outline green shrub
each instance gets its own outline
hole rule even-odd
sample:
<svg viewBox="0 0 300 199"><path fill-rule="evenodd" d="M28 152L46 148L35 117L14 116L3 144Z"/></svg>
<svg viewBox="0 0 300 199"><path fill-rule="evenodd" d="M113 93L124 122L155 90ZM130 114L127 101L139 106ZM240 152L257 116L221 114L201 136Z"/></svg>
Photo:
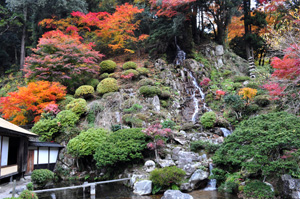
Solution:
<svg viewBox="0 0 300 199"><path fill-rule="evenodd" d="M114 72L114 69L115 71L117 65L116 64L114 61L110 60L104 60L106 61L102 61L100 64L100 72L103 73L109 73Z"/></svg>
<svg viewBox="0 0 300 199"><path fill-rule="evenodd" d="M65 110L66 106L72 101L75 99L74 97L70 95L66 95L64 100L63 100L59 102L58 103L60 111L61 110Z"/></svg>
<svg viewBox="0 0 300 199"><path fill-rule="evenodd" d="M122 126L120 124L116 124L111 126L111 131L114 132L118 131L118 130L122 129Z"/></svg>
<svg viewBox="0 0 300 199"><path fill-rule="evenodd" d="M264 107L270 104L270 97L267 95L259 95L254 98L254 102L261 107Z"/></svg>
<svg viewBox="0 0 300 199"><path fill-rule="evenodd" d="M113 92L115 92L119 90L119 87L117 83L117 80L112 78L107 78L103 80L98 84L97 89L98 93L102 95L106 93Z"/></svg>
<svg viewBox="0 0 300 199"><path fill-rule="evenodd" d="M252 114L260 110L261 108L256 104L250 104L246 106L245 107L244 113L245 112L247 114Z"/></svg>
<svg viewBox="0 0 300 199"><path fill-rule="evenodd" d="M75 126L75 125L79 120L79 116L72 111L70 110L66 110L59 112L56 117L56 118L62 127L69 127L67 126L71 127Z"/></svg>
<svg viewBox="0 0 300 199"><path fill-rule="evenodd" d="M160 96L162 92L161 91L158 87L154 86L141 86L139 90L140 94L146 97L154 97L156 95Z"/></svg>
<svg viewBox="0 0 300 199"><path fill-rule="evenodd" d="M219 191L229 193L238 193L238 188L240 184L240 180L242 177L239 172L238 172L231 174L227 175L226 181L223 183L221 185L218 189Z"/></svg>
<svg viewBox="0 0 300 199"><path fill-rule="evenodd" d="M18 198L21 199L38 199L37 195L35 195L37 194L29 190L24 190L24 192L23 190Z"/></svg>
<svg viewBox="0 0 300 199"><path fill-rule="evenodd" d="M237 90L243 87L243 84L236 82L237 83L233 83L233 85L232 85L235 90Z"/></svg>
<svg viewBox="0 0 300 199"><path fill-rule="evenodd" d="M94 88L99 84L99 80L97 79L90 79L87 84L93 87Z"/></svg>
<svg viewBox="0 0 300 199"><path fill-rule="evenodd" d="M168 91L164 91L160 94L160 98L166 100L170 98L171 97L171 93Z"/></svg>
<svg viewBox="0 0 300 199"><path fill-rule="evenodd" d="M207 112L202 115L200 119L201 124L206 128L210 128L213 127L216 122L217 117L215 113L216 112L211 111L209 112Z"/></svg>
<svg viewBox="0 0 300 199"><path fill-rule="evenodd" d="M147 76L149 74L149 70L147 68L141 67L142 68L137 68L138 73L141 75Z"/></svg>
<svg viewBox="0 0 300 199"><path fill-rule="evenodd" d="M190 143L190 147L191 151L197 152L202 149L205 149L207 152L212 154L213 153L220 147L220 144L215 144L208 141L207 141L197 140L199 141L194 141Z"/></svg>
<svg viewBox="0 0 300 199"><path fill-rule="evenodd" d="M247 183L246 184L243 189L243 198L248 199L254 198L259 199L273 199L275 196L274 191L273 193L271 187L266 184L262 182L257 180L254 180Z"/></svg>
<svg viewBox="0 0 300 199"><path fill-rule="evenodd" d="M81 99L75 99L69 103L66 107L67 110L70 110L80 116L87 111L87 104L86 100L79 98Z"/></svg>
<svg viewBox="0 0 300 199"><path fill-rule="evenodd" d="M125 71L121 74L124 75L125 75L125 76L131 73L134 75L133 78L137 78L139 76L139 72L137 70L131 69L129 69Z"/></svg>
<svg viewBox="0 0 300 199"><path fill-rule="evenodd" d="M234 78L234 82L243 82L251 79L250 78L249 76L235 76Z"/></svg>
<svg viewBox="0 0 300 199"><path fill-rule="evenodd" d="M223 182L225 182L226 178L226 173L228 173L224 170L219 168L214 168L212 171L213 176L212 174L209 178L212 179L216 179L219 184Z"/></svg>
<svg viewBox="0 0 300 199"><path fill-rule="evenodd" d="M240 96L236 95L227 95L227 97L226 95L224 99L226 106L227 106L231 108L236 111L241 111L241 109L243 109L245 105L243 100L242 100Z"/></svg>
<svg viewBox="0 0 300 199"><path fill-rule="evenodd" d="M165 120L165 121L161 123L163 129L164 128L169 128L173 130L174 130L174 126L177 124L173 121L171 120Z"/></svg>
<svg viewBox="0 0 300 199"><path fill-rule="evenodd" d="M177 166L174 166L170 167L166 167L158 169L153 170L150 174L150 179L153 183L155 185L159 186L163 188L169 188L173 185L171 184L180 185L180 184L182 181L183 180L186 173L182 169L175 167Z"/></svg>
<svg viewBox="0 0 300 199"><path fill-rule="evenodd" d="M47 169L35 169L37 170L33 170L31 177L31 181L35 184L40 187L44 187L47 183L52 181L54 178L54 173L51 171Z"/></svg>
<svg viewBox="0 0 300 199"><path fill-rule="evenodd" d="M31 182L29 182L26 186L26 187L29 191L33 191L34 189L33 183Z"/></svg>
<svg viewBox="0 0 300 199"><path fill-rule="evenodd" d="M68 153L74 156L75 157L81 157L85 156L92 155L94 154L96 149L102 144L108 135L109 132L106 130L101 128L97 129L93 128L91 128L86 131L81 132L79 135L69 141L67 148Z"/></svg>
<svg viewBox="0 0 300 199"><path fill-rule="evenodd" d="M235 172L242 168L249 174L252 174L266 176L274 176L288 173L295 176L300 175L299 162L298 158L299 154L298 150L293 150L300 148L300 140L298 139L300 136L300 118L294 115L289 114L285 112L278 112L276 113L271 113L251 118L240 123L233 133L225 139L225 141L216 152L212 159L216 166L222 166L223 169L229 172ZM288 159L287 157L288 152L290 157Z"/></svg>
<svg viewBox="0 0 300 199"><path fill-rule="evenodd" d="M139 104L134 104L130 107L132 108L122 110L127 113L136 113L140 111L141 109L142 111L143 106Z"/></svg>
<svg viewBox="0 0 300 199"><path fill-rule="evenodd" d="M138 83L138 84L140 87L143 86L151 85L152 87L154 85L154 81L152 79L147 78L140 80Z"/></svg>
<svg viewBox="0 0 300 199"><path fill-rule="evenodd" d="M143 133L141 128L132 128L130 129L122 129L115 132L109 135L97 148L94 157L99 167L114 166L125 163L143 159L142 151L146 148L146 135Z"/></svg>
<svg viewBox="0 0 300 199"><path fill-rule="evenodd" d="M142 127L143 123L143 120L140 119L136 117L132 114L127 114L123 115L122 119L124 123L131 126L132 127Z"/></svg>
<svg viewBox="0 0 300 199"><path fill-rule="evenodd" d="M164 100L160 100L160 105L164 108L168 108L169 104L168 101Z"/></svg>
<svg viewBox="0 0 300 199"><path fill-rule="evenodd" d="M222 76L226 77L231 75L232 73L232 71L228 70L224 70L224 73L223 71Z"/></svg>
<svg viewBox="0 0 300 199"><path fill-rule="evenodd" d="M137 68L137 64L136 63L132 61L127 61L129 62L125 62L122 67L124 70L132 69L136 69Z"/></svg>
<svg viewBox="0 0 300 199"><path fill-rule="evenodd" d="M248 88L256 89L260 88L259 87L258 83L254 82L249 82L247 85Z"/></svg>
<svg viewBox="0 0 300 199"><path fill-rule="evenodd" d="M100 75L100 80L101 80L105 79L109 77L109 74L108 73L104 73ZM99 84L98 82L97 86Z"/></svg>
<svg viewBox="0 0 300 199"><path fill-rule="evenodd" d="M35 123L32 129L32 132L37 134L40 136L39 139L39 140L44 141L53 141L55 137L57 137L59 133L60 129L60 127L57 119L42 119Z"/></svg>
<svg viewBox="0 0 300 199"><path fill-rule="evenodd" d="M94 93L95 91L93 86L87 85L83 85L76 89L75 94L74 96L77 97L81 97L86 98L91 97Z"/></svg>

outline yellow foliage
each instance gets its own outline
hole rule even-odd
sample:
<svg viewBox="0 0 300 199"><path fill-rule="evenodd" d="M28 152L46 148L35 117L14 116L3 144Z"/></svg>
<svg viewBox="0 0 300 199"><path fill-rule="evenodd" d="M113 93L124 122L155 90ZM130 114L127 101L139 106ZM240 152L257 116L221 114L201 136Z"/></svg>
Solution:
<svg viewBox="0 0 300 199"><path fill-rule="evenodd" d="M240 90L238 93L241 97L242 94L243 98L244 99L245 99L249 102L251 99L252 101L254 97L255 97L257 93L257 89L254 89L246 87L241 89Z"/></svg>

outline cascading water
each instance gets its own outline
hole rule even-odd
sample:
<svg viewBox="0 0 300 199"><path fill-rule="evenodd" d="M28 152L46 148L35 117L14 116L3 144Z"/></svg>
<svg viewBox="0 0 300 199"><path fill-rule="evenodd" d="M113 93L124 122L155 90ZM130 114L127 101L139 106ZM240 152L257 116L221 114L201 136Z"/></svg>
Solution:
<svg viewBox="0 0 300 199"><path fill-rule="evenodd" d="M182 50L181 49L177 43L177 40L175 36L175 44L177 49L175 61L175 64L178 65L182 64L182 63L186 58L186 53Z"/></svg>
<svg viewBox="0 0 300 199"><path fill-rule="evenodd" d="M200 93L201 102L202 100L203 104L203 108L207 111L211 111L211 109L207 107L206 106L205 99L205 95L201 88L198 84L192 72L186 68L184 68L184 71L187 72L188 75L192 81L192 82L194 89L191 90L191 91L187 89L187 92L191 97L194 103L195 108L194 112L192 116L192 122L195 123L200 109L199 108L199 103L198 98ZM177 50L177 52L175 60L176 65L178 65L182 64L186 57L186 53L182 50L181 49L177 43L177 40L175 36L175 42ZM184 76L184 75L183 71L181 71L182 75L183 78Z"/></svg>
<svg viewBox="0 0 300 199"><path fill-rule="evenodd" d="M224 137L226 137L230 135L231 133L232 135L232 131L229 130L225 128L220 128L220 129L223 133Z"/></svg>
<svg viewBox="0 0 300 199"><path fill-rule="evenodd" d="M217 183L216 179L210 179L207 186L207 187L203 190L208 191L216 190L216 183ZM212 170L213 170L213 166L210 162L209 166L210 174L211 177L213 175Z"/></svg>

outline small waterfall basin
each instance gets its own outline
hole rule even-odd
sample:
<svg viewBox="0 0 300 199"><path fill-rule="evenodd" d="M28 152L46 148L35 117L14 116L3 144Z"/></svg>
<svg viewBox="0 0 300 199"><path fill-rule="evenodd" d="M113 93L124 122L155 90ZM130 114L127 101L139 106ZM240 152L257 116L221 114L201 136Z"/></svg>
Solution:
<svg viewBox="0 0 300 199"><path fill-rule="evenodd" d="M133 193L132 189L127 187L121 183L111 183L107 184L96 185L96 194L95 199L161 199L163 194L152 195L146 196L140 196ZM88 199L92 198L90 194L90 188L85 188L85 192L81 187L77 189L67 190L53 192L37 193L39 199ZM188 194L192 195L196 199L239 199L235 195L220 193L215 190L196 190L189 193Z"/></svg>

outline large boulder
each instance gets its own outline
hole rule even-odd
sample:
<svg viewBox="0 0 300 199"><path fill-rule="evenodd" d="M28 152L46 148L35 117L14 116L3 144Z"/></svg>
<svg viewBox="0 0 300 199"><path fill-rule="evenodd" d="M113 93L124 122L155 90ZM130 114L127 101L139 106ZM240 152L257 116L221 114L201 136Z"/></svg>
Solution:
<svg viewBox="0 0 300 199"><path fill-rule="evenodd" d="M132 187L133 187L136 182L142 179L146 179L149 177L145 175L139 175L133 174L131 177L129 185Z"/></svg>
<svg viewBox="0 0 300 199"><path fill-rule="evenodd" d="M180 192L182 191L176 190L167 190L166 192L165 190L163 197L160 199L192 199L194 198L190 195L185 193Z"/></svg>
<svg viewBox="0 0 300 199"><path fill-rule="evenodd" d="M132 191L136 194L141 195L147 195L151 194L152 190L152 181L148 180L145 180L137 182L134 184L134 191Z"/></svg>
<svg viewBox="0 0 300 199"><path fill-rule="evenodd" d="M193 189L198 188L204 186L204 188L207 182L208 182L209 172L201 170L202 169L199 169L195 171L191 177L189 181L190 184Z"/></svg>
<svg viewBox="0 0 300 199"><path fill-rule="evenodd" d="M158 163L162 168L166 167L175 166L175 164L173 160L164 159L160 159L158 162Z"/></svg>
<svg viewBox="0 0 300 199"><path fill-rule="evenodd" d="M300 179L295 179L290 176L291 175L286 174L281 176L281 179L277 185L278 191L279 191L281 196L286 199L299 199L300 197Z"/></svg>

